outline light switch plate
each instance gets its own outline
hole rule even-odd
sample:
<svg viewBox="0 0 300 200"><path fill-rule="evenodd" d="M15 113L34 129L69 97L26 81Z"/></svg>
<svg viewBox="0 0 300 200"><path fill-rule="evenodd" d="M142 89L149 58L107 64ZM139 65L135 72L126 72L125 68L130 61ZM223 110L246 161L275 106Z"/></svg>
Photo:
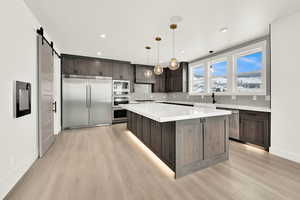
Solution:
<svg viewBox="0 0 300 200"><path fill-rule="evenodd" d="M257 100L257 96L255 94L253 97L254 102L255 101Z"/></svg>

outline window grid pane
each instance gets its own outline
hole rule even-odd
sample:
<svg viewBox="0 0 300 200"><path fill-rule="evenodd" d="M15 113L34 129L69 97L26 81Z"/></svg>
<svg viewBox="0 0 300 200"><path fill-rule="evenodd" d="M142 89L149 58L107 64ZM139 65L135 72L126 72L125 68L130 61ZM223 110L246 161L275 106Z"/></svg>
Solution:
<svg viewBox="0 0 300 200"><path fill-rule="evenodd" d="M261 51L259 52L258 52L239 57L238 56L237 63L237 89L240 90L248 91L260 89L262 88L262 71L263 67L262 58L263 55Z"/></svg>
<svg viewBox="0 0 300 200"><path fill-rule="evenodd" d="M205 73L204 66L200 65L202 66L196 67L194 67L192 71L192 91L196 93L201 93L205 92Z"/></svg>
<svg viewBox="0 0 300 200"><path fill-rule="evenodd" d="M213 63L211 66L211 81L212 85L211 87L211 91L216 92L225 92L227 91L228 73L228 63L227 61L223 61L221 62Z"/></svg>

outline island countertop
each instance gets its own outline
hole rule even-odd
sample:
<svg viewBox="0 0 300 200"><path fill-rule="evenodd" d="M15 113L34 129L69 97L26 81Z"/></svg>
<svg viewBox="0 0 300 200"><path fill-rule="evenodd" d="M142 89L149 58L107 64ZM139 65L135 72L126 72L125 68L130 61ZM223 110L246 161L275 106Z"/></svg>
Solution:
<svg viewBox="0 0 300 200"><path fill-rule="evenodd" d="M184 106L174 105L159 103L142 103L138 104L123 104L119 106L130 111L149 118L156 121L161 122L166 122L193 119L210 117L219 116L229 115L232 113L229 111L210 108L192 107L188 107Z"/></svg>

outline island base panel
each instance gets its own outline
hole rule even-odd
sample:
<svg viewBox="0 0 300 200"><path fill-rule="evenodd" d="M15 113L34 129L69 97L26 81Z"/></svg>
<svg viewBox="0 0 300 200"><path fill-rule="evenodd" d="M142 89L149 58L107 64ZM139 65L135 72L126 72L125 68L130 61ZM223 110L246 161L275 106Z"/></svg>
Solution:
<svg viewBox="0 0 300 200"><path fill-rule="evenodd" d="M175 178L178 178L207 167L214 165L223 161L228 160L229 156L229 145L228 117L226 116L211 117L207 118L185 120L173 122L165 122L161 123L137 114L132 112L128 111L128 120L127 127L136 136L167 165L175 172Z"/></svg>

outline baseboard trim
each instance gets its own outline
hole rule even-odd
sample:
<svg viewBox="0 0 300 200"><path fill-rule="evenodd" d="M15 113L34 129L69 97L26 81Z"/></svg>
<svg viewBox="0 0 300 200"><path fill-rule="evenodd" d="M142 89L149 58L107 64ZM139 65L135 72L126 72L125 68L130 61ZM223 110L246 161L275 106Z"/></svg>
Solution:
<svg viewBox="0 0 300 200"><path fill-rule="evenodd" d="M18 178L17 177L17 182L14 184L12 186L6 195L4 195L3 200L7 199L14 190L14 189L21 181L32 167L34 163L38 160L38 157L37 154L35 158L30 160L26 165L26 166L24 165L25 172ZM13 170L15 171L11 173L14 173L19 170Z"/></svg>
<svg viewBox="0 0 300 200"><path fill-rule="evenodd" d="M284 151L281 150L277 148L271 147L270 149L270 153L285 159L299 163L300 163L300 156L297 154L292 152Z"/></svg>

